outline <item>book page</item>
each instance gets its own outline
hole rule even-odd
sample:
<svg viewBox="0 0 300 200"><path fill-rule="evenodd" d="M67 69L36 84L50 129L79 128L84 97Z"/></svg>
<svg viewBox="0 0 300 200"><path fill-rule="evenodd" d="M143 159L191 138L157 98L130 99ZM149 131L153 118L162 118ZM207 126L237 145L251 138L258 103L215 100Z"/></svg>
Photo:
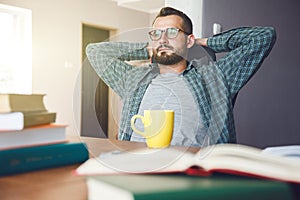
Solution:
<svg viewBox="0 0 300 200"><path fill-rule="evenodd" d="M183 151L172 148L160 149L152 149L144 148L139 150L131 151L116 151L104 153L100 154L99 157L90 159L76 170L78 174L100 174L123 173L151 173L174 172L183 171L188 168L191 164L194 156L194 154L186 151Z"/></svg>
<svg viewBox="0 0 300 200"><path fill-rule="evenodd" d="M300 162L275 155L263 154L262 150L252 147L242 145L230 144L223 144L219 145L211 146L210 147L203 149L198 152L195 157L195 161L203 168L208 171L228 171L234 172L238 174L246 174L269 178L273 179L289 181L300 182Z"/></svg>
<svg viewBox="0 0 300 200"><path fill-rule="evenodd" d="M285 146L268 147L266 148L262 151L262 153L275 155L287 157L293 159L295 159L300 160L300 145L287 145Z"/></svg>

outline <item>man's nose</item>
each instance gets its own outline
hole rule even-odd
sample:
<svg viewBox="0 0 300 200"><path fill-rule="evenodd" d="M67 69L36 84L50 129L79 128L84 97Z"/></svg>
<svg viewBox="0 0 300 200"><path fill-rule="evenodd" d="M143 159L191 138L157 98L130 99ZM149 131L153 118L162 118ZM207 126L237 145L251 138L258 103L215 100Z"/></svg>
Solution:
<svg viewBox="0 0 300 200"><path fill-rule="evenodd" d="M168 43L168 39L165 31L161 33L163 34L162 35L159 41L161 44L165 44Z"/></svg>

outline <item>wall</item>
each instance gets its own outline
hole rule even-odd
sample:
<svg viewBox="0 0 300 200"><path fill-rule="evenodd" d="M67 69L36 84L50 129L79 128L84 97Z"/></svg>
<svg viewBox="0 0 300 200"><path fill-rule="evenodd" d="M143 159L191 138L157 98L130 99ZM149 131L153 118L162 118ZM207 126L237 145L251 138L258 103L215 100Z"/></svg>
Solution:
<svg viewBox="0 0 300 200"><path fill-rule="evenodd" d="M58 113L57 123L69 124L68 133L73 133L80 130L80 106L81 84L80 80L81 66L81 23L83 22L99 26L118 29L119 33L128 30L139 27L144 27L149 25L149 14L144 13L124 8L117 7L115 2L108 0L54 0L50 1L46 0L0 0L0 3L15 6L31 9L33 13L33 92L47 94L45 100L47 108L51 111L54 111Z"/></svg>
<svg viewBox="0 0 300 200"><path fill-rule="evenodd" d="M170 6L183 12L187 14L192 21L193 25L193 33L195 36L196 37L201 37L202 29L202 17L203 13L202 12L202 8L203 0L190 0L186 1L180 0L165 0L165 4L166 6Z"/></svg>
<svg viewBox="0 0 300 200"><path fill-rule="evenodd" d="M261 147L276 145L300 144L300 136L299 132L300 128L299 118L300 110L300 77L299 51L300 41L299 33L300 31L299 22L300 14L299 10L300 6L300 0L285 0L287 1L273 0L204 0L203 5L203 35L207 37L212 34L212 27L213 23L220 23L224 30L239 26L251 26L258 25L275 27L277 32L277 41L271 53L258 72L240 92L238 96L235 108L235 116L237 136L238 142Z"/></svg>

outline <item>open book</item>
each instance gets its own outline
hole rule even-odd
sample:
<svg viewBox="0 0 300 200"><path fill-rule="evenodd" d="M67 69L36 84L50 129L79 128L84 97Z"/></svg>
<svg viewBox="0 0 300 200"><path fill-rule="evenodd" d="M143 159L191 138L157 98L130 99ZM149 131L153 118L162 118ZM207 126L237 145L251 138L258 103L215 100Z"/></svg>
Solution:
<svg viewBox="0 0 300 200"><path fill-rule="evenodd" d="M252 176L289 182L300 183L300 161L298 160L270 154L266 153L262 153L262 150L256 148L243 145L231 144L219 144L200 149L197 153L193 153L171 147L164 149L141 149L133 151L126 151L122 152L116 151L101 154L96 158L91 158L76 169L75 174L80 175L99 175L124 174L169 173L184 173L196 175L208 175L214 172L221 172L240 175Z"/></svg>

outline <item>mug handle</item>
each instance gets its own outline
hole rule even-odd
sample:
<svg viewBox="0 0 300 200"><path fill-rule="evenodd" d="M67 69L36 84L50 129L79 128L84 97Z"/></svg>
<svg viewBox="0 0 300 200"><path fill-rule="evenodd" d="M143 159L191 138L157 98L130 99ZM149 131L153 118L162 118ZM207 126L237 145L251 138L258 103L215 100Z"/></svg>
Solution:
<svg viewBox="0 0 300 200"><path fill-rule="evenodd" d="M145 121L143 116L139 115L134 115L131 119L131 126L134 132L143 136L144 137L146 137L145 133L139 130L135 127L134 123L137 118L140 118L143 124L144 124L144 120Z"/></svg>

